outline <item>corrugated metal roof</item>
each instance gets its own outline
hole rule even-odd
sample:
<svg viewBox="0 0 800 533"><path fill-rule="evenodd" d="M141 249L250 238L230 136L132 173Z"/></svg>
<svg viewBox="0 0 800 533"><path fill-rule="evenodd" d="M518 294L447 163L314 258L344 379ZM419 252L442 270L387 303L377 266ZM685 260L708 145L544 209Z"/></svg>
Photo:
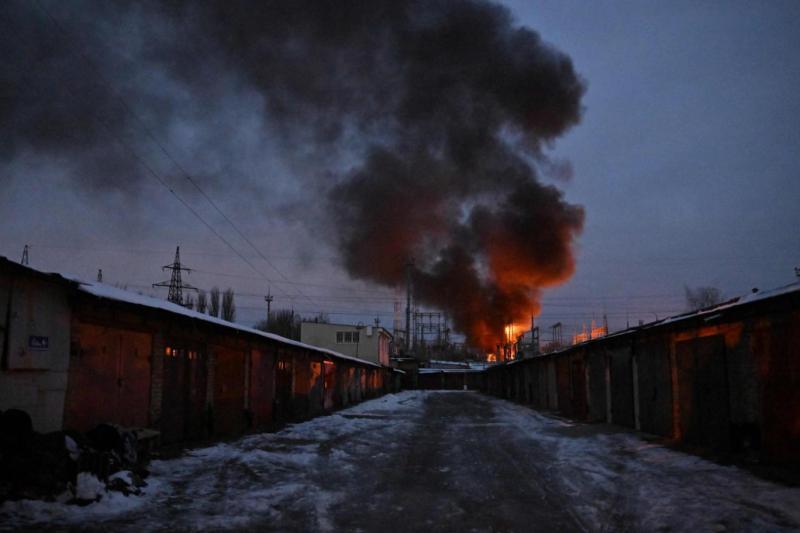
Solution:
<svg viewBox="0 0 800 533"><path fill-rule="evenodd" d="M699 317L703 317L708 320L723 316L724 312L743 306L793 293L800 293L800 283L792 283L778 288L755 292L740 296L710 307L673 316L639 326L611 333L607 335L588 340L581 343L565 347L560 350L522 359L517 359L504 363L499 365L511 365L532 360L537 357L565 353L574 348L634 333L640 331L664 326Z"/></svg>

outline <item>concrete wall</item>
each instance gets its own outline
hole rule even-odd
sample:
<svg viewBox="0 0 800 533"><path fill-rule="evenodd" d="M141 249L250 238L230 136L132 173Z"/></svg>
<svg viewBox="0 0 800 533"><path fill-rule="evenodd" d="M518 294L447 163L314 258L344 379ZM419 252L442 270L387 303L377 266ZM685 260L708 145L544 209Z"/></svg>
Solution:
<svg viewBox="0 0 800 533"><path fill-rule="evenodd" d="M0 374L0 409L22 409L31 415L35 430L42 432L53 431L62 428L69 365L71 312L65 287L39 276L19 276L12 272L0 272L0 346L5 347Z"/></svg>

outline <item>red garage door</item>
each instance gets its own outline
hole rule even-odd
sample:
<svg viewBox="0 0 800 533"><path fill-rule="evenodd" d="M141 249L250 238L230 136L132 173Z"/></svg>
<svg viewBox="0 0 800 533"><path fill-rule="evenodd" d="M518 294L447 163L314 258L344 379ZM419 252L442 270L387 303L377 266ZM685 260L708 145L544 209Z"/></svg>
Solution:
<svg viewBox="0 0 800 533"><path fill-rule="evenodd" d="M65 427L81 431L90 429L102 422L112 423L130 427L144 427L148 425L150 389L150 358L152 342L149 334L83 324L73 327L73 343L70 360L69 378L65 410Z"/></svg>
<svg viewBox="0 0 800 533"><path fill-rule="evenodd" d="M234 435L243 431L246 426L244 391L245 378L244 369L244 352L220 347L215 347L214 399L213 403L214 413L214 433L221 435Z"/></svg>
<svg viewBox="0 0 800 533"><path fill-rule="evenodd" d="M164 443L178 442L203 438L207 433L207 425L208 419L206 410L207 384L207 356L198 346L189 346L167 341L164 349L161 421L161 438Z"/></svg>
<svg viewBox="0 0 800 533"><path fill-rule="evenodd" d="M251 355L250 386L250 409L253 414L253 423L255 427L264 427L272 422L275 376L275 355L264 350L252 350Z"/></svg>

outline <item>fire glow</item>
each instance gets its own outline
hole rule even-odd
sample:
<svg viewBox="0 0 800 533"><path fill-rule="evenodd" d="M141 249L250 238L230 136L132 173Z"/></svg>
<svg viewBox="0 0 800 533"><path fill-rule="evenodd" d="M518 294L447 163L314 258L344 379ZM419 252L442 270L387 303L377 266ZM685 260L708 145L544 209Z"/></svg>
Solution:
<svg viewBox="0 0 800 533"><path fill-rule="evenodd" d="M608 335L607 326L604 325L596 326L593 319L588 329L585 324L583 324L580 332L576 332L573 336L572 344L576 344Z"/></svg>

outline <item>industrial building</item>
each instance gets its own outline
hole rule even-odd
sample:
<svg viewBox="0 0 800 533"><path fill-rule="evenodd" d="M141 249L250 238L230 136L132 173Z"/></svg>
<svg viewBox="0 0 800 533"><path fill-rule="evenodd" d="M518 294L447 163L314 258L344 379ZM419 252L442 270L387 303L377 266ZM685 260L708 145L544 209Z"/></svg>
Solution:
<svg viewBox="0 0 800 533"><path fill-rule="evenodd" d="M337 352L385 366L389 366L393 336L384 328L378 325L363 325L337 324L317 322L301 322L301 342L329 349Z"/></svg>

